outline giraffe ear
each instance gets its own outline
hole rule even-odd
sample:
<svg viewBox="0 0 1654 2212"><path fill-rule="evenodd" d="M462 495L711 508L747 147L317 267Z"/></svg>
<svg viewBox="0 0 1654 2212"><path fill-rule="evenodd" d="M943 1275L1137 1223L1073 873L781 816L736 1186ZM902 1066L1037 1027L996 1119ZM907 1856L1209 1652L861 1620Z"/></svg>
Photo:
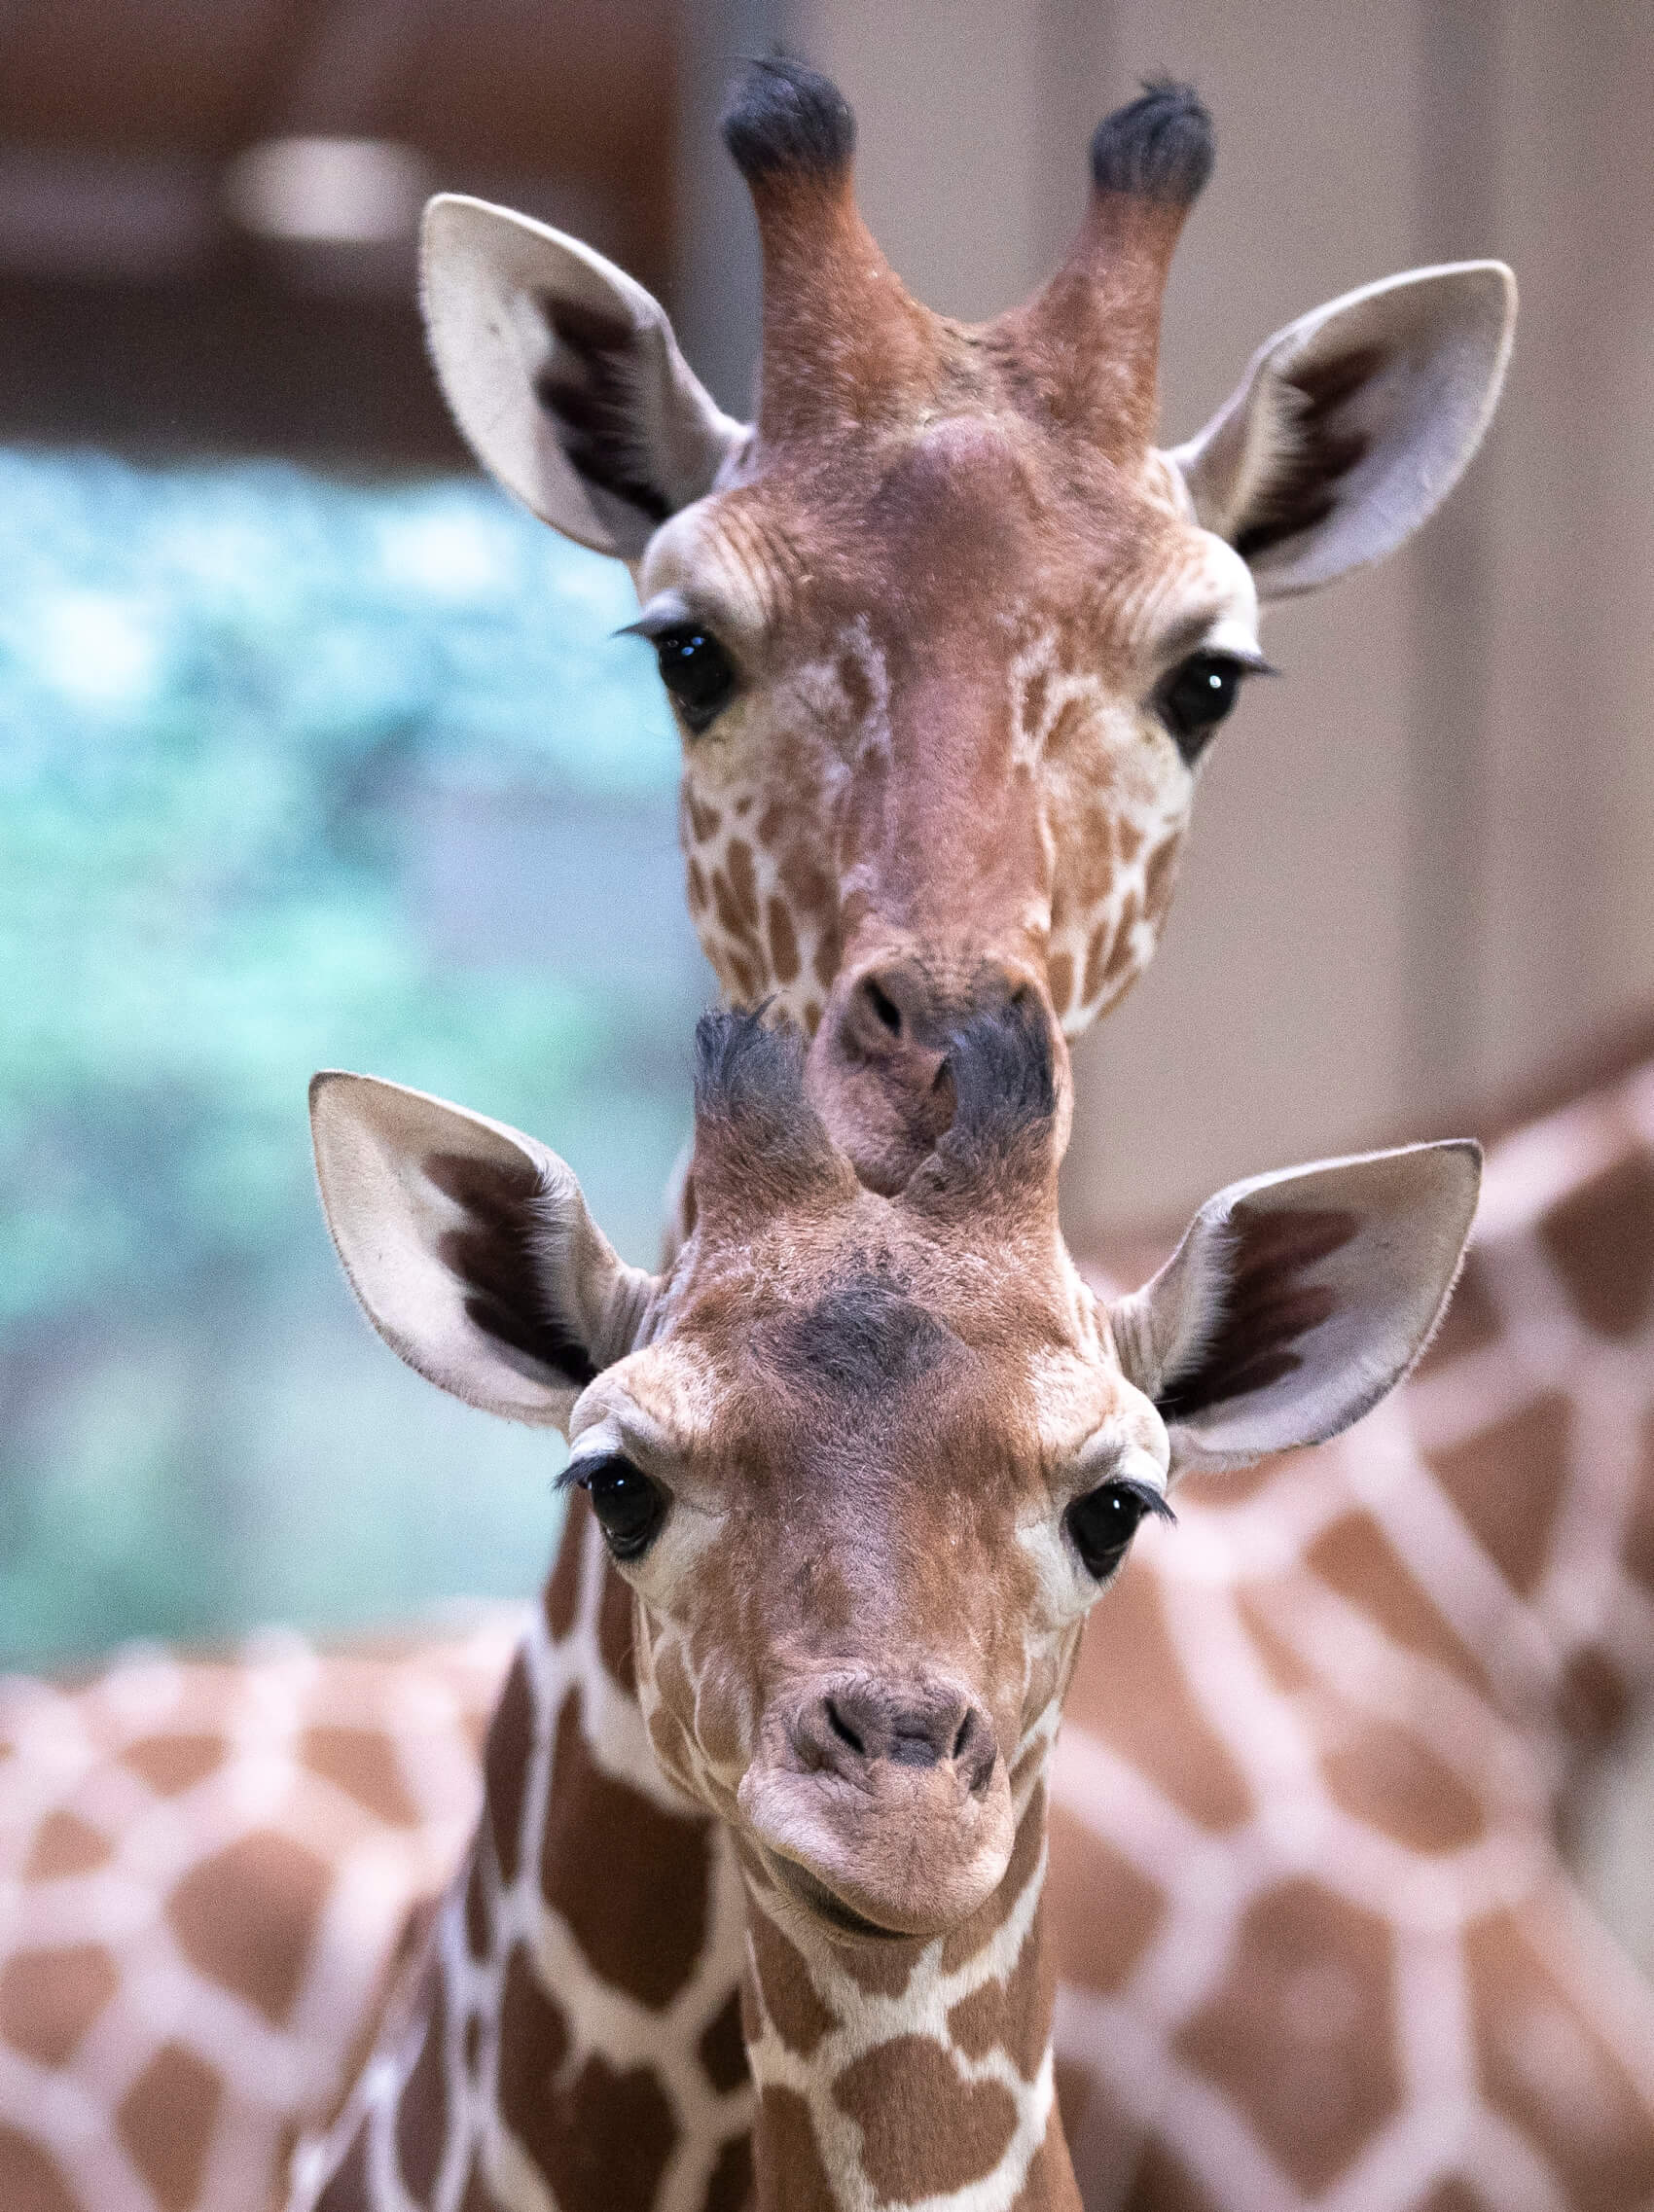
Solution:
<svg viewBox="0 0 1654 2212"><path fill-rule="evenodd" d="M1201 1208L1172 1257L1147 1286L1113 1307L1110 1319L1126 1375L1154 1401L1168 1427L1173 1472L1237 1468L1270 1453L1326 1441L1359 1419L1404 1377L1433 1334L1458 1270L1477 1201L1481 1167L1480 1147L1465 1139L1371 1154L1256 1177L1224 1190Z"/></svg>
<svg viewBox="0 0 1654 2212"><path fill-rule="evenodd" d="M593 1221L573 1172L550 1151L504 1125L386 1081L326 1070L311 1081L310 1110L317 1173L328 1226L352 1289L378 1335L415 1371L467 1403L516 1421L563 1428L584 1384L632 1348L658 1287L654 1278L622 1263Z"/></svg>
<svg viewBox="0 0 1654 2212"><path fill-rule="evenodd" d="M662 521L705 493L749 433L718 409L682 358L665 312L648 292L592 248L524 216L465 196L442 194L425 208L421 246L421 302L438 378L457 424L483 465L540 517L570 538L600 552L634 560Z"/></svg>
<svg viewBox="0 0 1654 2212"><path fill-rule="evenodd" d="M1168 455L1183 476L1200 521L1246 558L1264 600L1307 590L1390 553L1426 519L1451 490L1477 448L1496 405L1509 354L1517 303L1515 279L1504 264L1483 261L1414 270L1363 287L1312 311L1276 334L1257 351L1238 390L1199 435Z"/></svg>

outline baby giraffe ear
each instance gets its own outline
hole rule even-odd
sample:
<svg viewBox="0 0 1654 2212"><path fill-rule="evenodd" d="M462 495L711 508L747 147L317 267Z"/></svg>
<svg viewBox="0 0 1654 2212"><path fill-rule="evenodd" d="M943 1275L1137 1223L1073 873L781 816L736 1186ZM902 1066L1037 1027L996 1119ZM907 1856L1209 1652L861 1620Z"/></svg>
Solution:
<svg viewBox="0 0 1654 2212"><path fill-rule="evenodd" d="M570 538L600 552L635 560L663 520L709 491L724 462L747 438L743 427L722 413L683 360L665 311L650 294L590 247L524 216L465 196L442 194L425 208L421 247L421 300L428 339L440 383L460 430L485 467L541 517Z"/></svg>
<svg viewBox="0 0 1654 2212"><path fill-rule="evenodd" d="M1517 303L1515 278L1503 264L1486 260L1411 271L1363 287L1307 314L1264 342L1233 396L1199 435L1168 456L1181 471L1201 523L1235 547L1250 566L1262 599L1279 598L1311 589L1390 553L1426 519L1452 489L1479 445L1498 398L1510 348Z"/></svg>
<svg viewBox="0 0 1654 2212"><path fill-rule="evenodd" d="M500 1124L385 1081L324 1070L310 1084L310 1110L318 1180L329 1228L351 1287L378 1333L414 1371L471 1405L520 1422L562 1428L583 1386L631 1348L646 1322L656 1279L622 1263L591 1218L573 1171L543 1146Z"/></svg>
<svg viewBox="0 0 1654 2212"><path fill-rule="evenodd" d="M1457 1273L1478 1198L1481 1148L1464 1140L1371 1154L1261 1176L1227 1188L1201 1208L1172 1257L1147 1286L1114 1306L1110 1318L1124 1372L1157 1405L1169 1434L1172 1472L1235 1469L1267 1454L1326 1441L1361 1418L1403 1378L1433 1334Z"/></svg>

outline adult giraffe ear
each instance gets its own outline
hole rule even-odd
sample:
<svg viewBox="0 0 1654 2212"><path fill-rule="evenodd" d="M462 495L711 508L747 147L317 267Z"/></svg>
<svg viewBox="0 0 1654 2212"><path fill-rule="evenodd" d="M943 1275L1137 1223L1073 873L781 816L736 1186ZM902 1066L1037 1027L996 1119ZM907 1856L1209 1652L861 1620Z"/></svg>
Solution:
<svg viewBox="0 0 1654 2212"><path fill-rule="evenodd" d="M1264 342L1233 396L1199 435L1168 455L1183 475L1200 521L1241 553L1266 601L1310 589L1391 552L1424 521L1452 489L1479 445L1497 401L1510 350L1517 302L1515 276L1499 262L1482 261L1419 269L1364 286L1300 318Z"/></svg>
<svg viewBox="0 0 1654 2212"><path fill-rule="evenodd" d="M503 1124L386 1081L326 1070L311 1080L310 1112L318 1180L329 1228L351 1287L377 1332L415 1372L473 1406L520 1422L562 1428L585 1383L629 1351L645 1322L658 1283L621 1261L592 1220L573 1171L546 1148Z"/></svg>
<svg viewBox="0 0 1654 2212"><path fill-rule="evenodd" d="M629 560L637 558L660 522L710 490L722 467L749 433L721 411L683 360L665 310L642 287L593 249L523 215L461 195L441 195L426 205L421 236L421 299L427 336L440 384L457 424L483 465L534 513L579 544Z"/></svg>
<svg viewBox="0 0 1654 2212"><path fill-rule="evenodd" d="M1110 1317L1124 1372L1158 1406L1169 1433L1172 1472L1233 1469L1271 1453L1326 1441L1358 1420L1405 1376L1433 1334L1459 1268L1481 1184L1481 1148L1461 1140L1369 1154L1264 1175L1231 1186L1203 1206L1171 1258L1146 1287L1116 1304Z"/></svg>

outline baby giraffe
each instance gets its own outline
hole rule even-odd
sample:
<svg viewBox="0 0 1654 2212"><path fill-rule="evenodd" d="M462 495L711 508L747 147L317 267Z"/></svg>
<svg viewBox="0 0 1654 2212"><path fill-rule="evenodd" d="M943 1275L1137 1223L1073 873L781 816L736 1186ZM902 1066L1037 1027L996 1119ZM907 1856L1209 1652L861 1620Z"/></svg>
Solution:
<svg viewBox="0 0 1654 2212"><path fill-rule="evenodd" d="M727 2212L944 2204L972 2212L1074 2212L1081 2199L1053 2096L1053 1957L1043 1918L1047 1764L1086 1615L1175 1478L1333 1436L1372 1407L1412 1365L1448 1297L1476 1200L1480 1155L1469 1143L1418 1147L1257 1178L1214 1197L1148 1286L1107 1307L1080 1280L1058 1230L1059 1042L1032 993L962 1017L946 1038L953 1120L899 1193L867 1189L805 1095L802 1040L742 1015L708 1015L698 1031L694 1232L662 1277L624 1266L592 1221L570 1169L527 1136L390 1084L336 1073L316 1079L312 1111L323 1202L351 1284L381 1336L421 1374L477 1406L569 1433L568 1483L591 1505L626 1613L599 1627L618 1720L640 1709L659 1769L647 1798L604 1778L605 1731L565 1646L575 1598L559 1567L493 1725L481 1827L415 1968L334 2128L304 2159L293 2205L328 2212L593 2211L669 2202ZM694 2142L613 2008L570 2002L569 1930L665 1961L701 1943L707 1894L673 1889L614 1897L612 1928L545 1869L570 1792L604 1790L632 1826L708 1810L731 1838L740 1879L711 1904L745 1915L741 2017L706 2022L701 2060L737 2080L743 2047L759 2093L751 2134Z"/></svg>

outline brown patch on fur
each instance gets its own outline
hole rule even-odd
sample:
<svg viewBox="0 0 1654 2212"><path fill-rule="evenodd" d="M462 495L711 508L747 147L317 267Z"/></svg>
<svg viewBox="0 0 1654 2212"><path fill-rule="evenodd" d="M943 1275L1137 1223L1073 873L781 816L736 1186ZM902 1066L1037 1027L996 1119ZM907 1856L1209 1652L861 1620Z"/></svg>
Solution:
<svg viewBox="0 0 1654 2212"><path fill-rule="evenodd" d="M731 2093L750 2078L741 2024L739 1989L734 1991L698 2040L697 2051L701 2066L714 2089L721 2094Z"/></svg>
<svg viewBox="0 0 1654 2212"><path fill-rule="evenodd" d="M328 1726L308 1729L300 1739L300 1755L309 1768L357 1801L369 1812L390 1827L417 1827L422 1816L408 1795L393 1743L378 1730Z"/></svg>
<svg viewBox="0 0 1654 2212"><path fill-rule="evenodd" d="M1060 1016L1071 1005L1073 997L1073 961L1067 952L1060 952L1052 956L1048 964L1048 983L1053 1005Z"/></svg>
<svg viewBox="0 0 1654 2212"><path fill-rule="evenodd" d="M586 1739L580 1688L569 1691L557 1719L554 1768L541 1853L541 1889L548 1905L560 1914L594 1972L654 2010L667 2006L692 1978L704 1942L710 1868L709 1822L704 1816L668 1813L596 1766ZM651 1870L645 1885L617 1885L611 1875L614 1864L643 1864Z"/></svg>
<svg viewBox="0 0 1654 2212"><path fill-rule="evenodd" d="M162 2212L186 2212L197 2203L205 2158L224 2090L222 2079L186 2047L171 2041L164 2044L133 2082L115 2112L115 2128L120 2141L155 2194Z"/></svg>
<svg viewBox="0 0 1654 2212"><path fill-rule="evenodd" d="M471 2013L466 2017L462 2034L461 2060L466 2077L474 2084L480 2081L483 2041L483 2022L479 2014Z"/></svg>
<svg viewBox="0 0 1654 2212"><path fill-rule="evenodd" d="M771 968L776 981L784 986L794 981L800 973L801 962L797 939L789 910L779 898L773 896L768 902L767 916Z"/></svg>
<svg viewBox="0 0 1654 2212"><path fill-rule="evenodd" d="M191 1871L174 1890L165 1914L183 1950L198 1971L244 1998L275 2025L283 2023L301 1987L319 1917L333 1882L329 1869L306 1848L275 1832L257 1832L240 1837Z"/></svg>
<svg viewBox="0 0 1654 2212"><path fill-rule="evenodd" d="M692 831L697 843L705 844L721 828L722 816L717 808L702 801L686 779L684 787L684 797Z"/></svg>
<svg viewBox="0 0 1654 2212"><path fill-rule="evenodd" d="M1183 839L1180 833L1172 833L1157 845L1145 864L1143 901L1145 913L1150 917L1156 917L1169 902L1175 879Z"/></svg>
<svg viewBox="0 0 1654 2212"><path fill-rule="evenodd" d="M1158 1686L1154 1699L1110 1695L1119 1680L1108 1667L1079 1666L1067 1710L1067 1725L1083 1728L1107 1742L1201 1825L1215 1832L1231 1828L1251 1816L1251 1796L1241 1771L1192 1697L1179 1658L1164 1624L1159 1588L1151 1577L1129 1562L1099 1607L1111 1644L1133 1653L1134 1668Z"/></svg>
<svg viewBox="0 0 1654 2212"><path fill-rule="evenodd" d="M1654 1161L1640 1153L1618 1162L1560 1201L1542 1222L1538 1235L1583 1321L1593 1332L1620 1340L1643 1329L1654 1306Z"/></svg>
<svg viewBox="0 0 1654 2212"><path fill-rule="evenodd" d="M1530 1595L1548 1562L1551 1533L1566 1479L1570 1405L1561 1392L1545 1394L1512 1415L1451 1447L1428 1454L1429 1464L1485 1549L1516 1592Z"/></svg>
<svg viewBox="0 0 1654 2212"><path fill-rule="evenodd" d="M534 1745L534 1704L525 1657L520 1650L514 1659L489 1726L484 1756L485 1803L502 1883L508 1887L514 1882L521 1861L523 1807L528 1770Z"/></svg>
<svg viewBox="0 0 1654 2212"><path fill-rule="evenodd" d="M1026 1935L1010 1976L986 1981L950 2011L947 2023L952 2041L967 2059L979 2060L995 2048L1003 2048L1024 2080L1031 2082L1038 2073L1050 2042L1056 1982L1037 1915Z"/></svg>
<svg viewBox="0 0 1654 2212"><path fill-rule="evenodd" d="M121 1984L119 1973L106 1947L90 1944L75 1946L17 1952L0 1972L0 2037L17 2051L49 2067L63 2067Z"/></svg>
<svg viewBox="0 0 1654 2212"><path fill-rule="evenodd" d="M602 1588L596 1627L596 1639L600 1659L614 1683L629 1696L637 1695L633 1647L634 1625L633 1598L629 1588L608 1560L604 1560Z"/></svg>
<svg viewBox="0 0 1654 2212"><path fill-rule="evenodd" d="M1186 2166L1162 2140L1150 2141L1133 2178L1130 2198L1133 2212L1222 2212L1222 2208L1195 2179Z"/></svg>
<svg viewBox="0 0 1654 2212"><path fill-rule="evenodd" d="M368 2167L370 2123L365 2115L356 2129L345 2157L320 2194L315 2212L372 2212Z"/></svg>
<svg viewBox="0 0 1654 2212"><path fill-rule="evenodd" d="M1363 1719L1323 1759L1322 1769L1331 1797L1355 1819L1420 1852L1443 1852L1464 1847L1481 1837L1487 1828L1486 1809L1474 1792L1418 1738L1388 1722Z"/></svg>
<svg viewBox="0 0 1654 2212"><path fill-rule="evenodd" d="M121 1762L146 1781L161 1797L168 1798L182 1793L220 1766L227 1756L227 1746L219 1736L203 1733L168 1733L146 1738L126 1747Z"/></svg>
<svg viewBox="0 0 1654 2212"><path fill-rule="evenodd" d="M1420 2212L1497 2212L1497 2208L1461 2177L1454 2176L1440 2183L1420 2207Z"/></svg>
<svg viewBox="0 0 1654 2212"><path fill-rule="evenodd" d="M801 2094L771 2084L761 2091L753 2140L757 2202L795 2212L832 2212L838 2201L828 2180L808 2103Z"/></svg>
<svg viewBox="0 0 1654 2212"><path fill-rule="evenodd" d="M108 1838L73 1813L55 1808L42 1821L35 1834L21 1878L25 1883L87 1873L107 1863L113 1854Z"/></svg>
<svg viewBox="0 0 1654 2212"><path fill-rule="evenodd" d="M762 1909L753 1907L748 1911L748 1929L761 1999L766 2013L786 2048L807 2060L839 2020L812 1983L806 1961L789 1940Z"/></svg>
<svg viewBox="0 0 1654 2212"><path fill-rule="evenodd" d="M1165 1896L1109 1844L1058 1806L1053 1809L1050 1826L1051 1846L1044 1904L1060 1979L1102 1994L1122 1989L1160 1932L1168 1909Z"/></svg>
<svg viewBox="0 0 1654 2212"><path fill-rule="evenodd" d="M0 2202L15 2212L87 2212L78 2194L72 2194L54 2161L38 2143L0 2123Z"/></svg>
<svg viewBox="0 0 1654 2212"><path fill-rule="evenodd" d="M1312 1687L1318 1678L1291 1644L1275 1629L1264 1607L1250 1588L1242 1588L1236 1592L1237 1610L1274 1688L1284 1695L1293 1696Z"/></svg>
<svg viewBox="0 0 1654 2212"><path fill-rule="evenodd" d="M1566 1985L1553 1977L1516 1913L1499 1912L1467 1930L1464 1944L1483 2094L1528 2137L1558 2172L1563 2195L1570 2205L1605 2212L1645 2202L1654 2192L1654 2119L1645 2098L1601 2032Z"/></svg>
<svg viewBox="0 0 1654 2212"><path fill-rule="evenodd" d="M887 1942L881 1944L862 1944L845 1947L837 1962L861 1990L869 1994L893 1998L900 1997L906 1990L922 1944Z"/></svg>
<svg viewBox="0 0 1654 2212"><path fill-rule="evenodd" d="M708 2182L700 2212L748 2212L753 2200L754 2170L750 2136L743 2134L730 2138L722 2147Z"/></svg>
<svg viewBox="0 0 1654 2212"><path fill-rule="evenodd" d="M1090 1004L1102 990L1109 953L1116 940L1116 928L1110 919L1106 918L1094 929L1089 941L1081 988L1081 1004Z"/></svg>
<svg viewBox="0 0 1654 2212"><path fill-rule="evenodd" d="M876 2195L898 2204L956 2191L992 2171L1006 2151L1016 2127L1017 2108L1010 2091L997 2082L971 2083L962 2078L948 2051L929 2036L902 2035L885 2042L847 2067L833 2085L834 2102L862 2129L862 2167Z"/></svg>
<svg viewBox="0 0 1654 2212"><path fill-rule="evenodd" d="M561 1644L576 1626L582 1577L582 1559L585 1538L593 1516L588 1495L577 1488L568 1494L566 1515L553 1569L545 1588L543 1602L548 1632L554 1645Z"/></svg>
<svg viewBox="0 0 1654 2212"><path fill-rule="evenodd" d="M1376 1623L1393 1642L1446 1666L1484 1695L1491 1686L1479 1660L1462 1643L1368 1514L1357 1509L1336 1520L1318 1536L1306 1554L1305 1565L1326 1585ZM1259 1604L1272 1603L1270 1589L1277 1590L1282 1607L1289 1610L1293 1602L1290 1578L1260 1591Z"/></svg>
<svg viewBox="0 0 1654 2212"><path fill-rule="evenodd" d="M492 1915L487 1870L485 1857L486 1845L482 1833L473 1837L466 1877L464 1912L467 1946L472 1958L480 1964L488 1958L492 1947Z"/></svg>
<svg viewBox="0 0 1654 2212"><path fill-rule="evenodd" d="M1584 1647L1569 1658L1558 1687L1556 1703L1558 1724L1570 1736L1593 1744L1612 1735L1625 1718L1631 1693L1626 1679L1606 1654L1597 1647Z"/></svg>
<svg viewBox="0 0 1654 2212"><path fill-rule="evenodd" d="M678 2136L671 2107L652 2070L644 2065L619 2072L593 2053L571 2079L565 2078L571 2044L566 2017L554 1997L541 1984L525 1950L519 1944L511 1953L500 2006L499 2101L502 2115L547 2181L563 2212L615 2212L616 2205L651 2205Z"/></svg>
<svg viewBox="0 0 1654 2212"><path fill-rule="evenodd" d="M753 966L741 953L730 946L724 946L722 957L734 984L733 996L738 1004L748 1004L757 997L762 970Z"/></svg>
<svg viewBox="0 0 1654 2212"><path fill-rule="evenodd" d="M1628 1572L1647 1589L1654 1590L1654 1411L1643 1422L1640 1445L1640 1461L1633 1504L1623 1543L1623 1555Z"/></svg>
<svg viewBox="0 0 1654 2212"><path fill-rule="evenodd" d="M446 1990L441 1974L433 1969L426 1978L423 2035L420 2051L403 2086L396 2112L395 2134L398 2163L410 2195L420 2205L426 2205L442 2160L449 2122L446 2037L447 2011Z"/></svg>
<svg viewBox="0 0 1654 2212"><path fill-rule="evenodd" d="M692 854L687 858L686 874L688 902L692 915L699 917L706 912L709 903L709 894L704 872L698 858Z"/></svg>
<svg viewBox="0 0 1654 2212"><path fill-rule="evenodd" d="M1193 2067L1227 2084L1269 2150L1306 2195L1317 2195L1342 2174L1376 2130L1399 2109L1403 2094L1390 1989L1392 1933L1384 1922L1306 1877L1294 1877L1265 1893L1246 1910L1220 1988L1178 2033L1173 2047Z"/></svg>
<svg viewBox="0 0 1654 2212"><path fill-rule="evenodd" d="M941 1957L941 1971L951 1974L973 1959L1007 1919L1038 1867L1045 1837L1046 1821L1046 1792L1043 1782L1035 1787L1021 1820L1003 1880L979 1910L945 1938Z"/></svg>

